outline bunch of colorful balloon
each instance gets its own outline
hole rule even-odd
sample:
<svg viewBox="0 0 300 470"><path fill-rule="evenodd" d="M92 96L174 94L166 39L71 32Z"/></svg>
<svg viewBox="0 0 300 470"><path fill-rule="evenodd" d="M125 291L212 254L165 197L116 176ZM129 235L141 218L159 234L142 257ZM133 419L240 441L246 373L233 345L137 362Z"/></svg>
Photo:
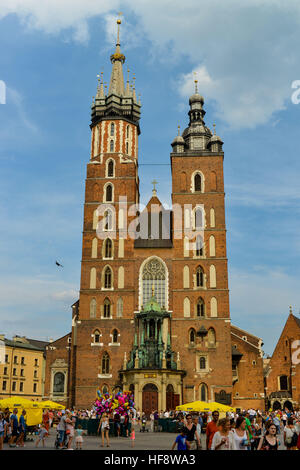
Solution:
<svg viewBox="0 0 300 470"><path fill-rule="evenodd" d="M136 413L133 394L130 392L118 392L114 395L106 393L102 395L99 389L97 392L97 398L94 403L94 407L97 415L101 415L104 413L110 413L113 411L115 411L121 415L126 415L130 410L135 413Z"/></svg>

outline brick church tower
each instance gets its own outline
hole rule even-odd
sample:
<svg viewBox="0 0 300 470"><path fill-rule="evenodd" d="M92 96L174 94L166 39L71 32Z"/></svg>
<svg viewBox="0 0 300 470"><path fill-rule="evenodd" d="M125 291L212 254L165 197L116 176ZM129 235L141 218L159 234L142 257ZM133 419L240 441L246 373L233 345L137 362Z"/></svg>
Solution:
<svg viewBox="0 0 300 470"><path fill-rule="evenodd" d="M78 408L91 406L98 390L111 392L121 389L134 391L136 406L147 412L156 409L174 408L178 404L195 400L216 401L232 404L232 378L231 333L227 271L222 142L204 123L204 99L197 92L190 98L189 125L172 143L171 163L172 169L172 212L164 209L154 188L153 195L144 211L139 214L138 141L141 104L136 100L135 85L125 84L122 69L125 59L120 47L118 19L118 35L115 53L111 55L112 71L108 93L104 89L102 77L99 81L96 96L92 104L91 127L91 154L87 169L84 214L80 299L73 307L72 346L69 375L69 391L70 403Z"/></svg>

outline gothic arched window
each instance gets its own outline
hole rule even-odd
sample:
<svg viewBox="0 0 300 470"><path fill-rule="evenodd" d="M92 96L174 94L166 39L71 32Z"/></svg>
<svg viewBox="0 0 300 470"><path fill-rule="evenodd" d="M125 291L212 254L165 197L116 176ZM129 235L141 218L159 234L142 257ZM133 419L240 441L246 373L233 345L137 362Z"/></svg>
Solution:
<svg viewBox="0 0 300 470"><path fill-rule="evenodd" d="M196 310L197 316L198 317L204 317L205 315L205 305L203 299L200 297L197 302Z"/></svg>
<svg viewBox="0 0 300 470"><path fill-rule="evenodd" d="M90 318L96 318L96 309L97 305L96 300L97 299L93 298L90 303Z"/></svg>
<svg viewBox="0 0 300 470"><path fill-rule="evenodd" d="M113 198L113 188L111 184L109 184L106 186L105 193L105 198L106 202L112 202Z"/></svg>
<svg viewBox="0 0 300 470"><path fill-rule="evenodd" d="M196 256L203 256L203 239L199 234L196 238Z"/></svg>
<svg viewBox="0 0 300 470"><path fill-rule="evenodd" d="M114 150L114 140L110 140L110 152L113 152Z"/></svg>
<svg viewBox="0 0 300 470"><path fill-rule="evenodd" d="M201 384L200 389L200 400L206 402L207 402L208 392L207 386L205 384Z"/></svg>
<svg viewBox="0 0 300 470"><path fill-rule="evenodd" d="M112 272L110 267L108 267L105 269L104 276L104 287L107 288L111 288L112 286Z"/></svg>
<svg viewBox="0 0 300 470"><path fill-rule="evenodd" d="M94 343L100 343L100 331L98 330L97 329L94 333Z"/></svg>
<svg viewBox="0 0 300 470"><path fill-rule="evenodd" d="M196 335L196 333L194 329L191 329L189 333L189 342L191 343L195 343Z"/></svg>
<svg viewBox="0 0 300 470"><path fill-rule="evenodd" d="M213 346L214 347L216 343L216 337L215 330L213 328L209 328L208 333L208 340L209 346Z"/></svg>
<svg viewBox="0 0 300 470"><path fill-rule="evenodd" d="M109 209L107 209L104 214L104 230L108 231L112 231L113 229L113 218L112 211Z"/></svg>
<svg viewBox="0 0 300 470"><path fill-rule="evenodd" d="M201 208L197 208L195 211L194 216L194 226L196 230L202 229L204 228L203 219L203 212Z"/></svg>
<svg viewBox="0 0 300 470"><path fill-rule="evenodd" d="M166 269L163 263L157 258L151 258L144 266L142 272L142 305L144 305L149 301L152 296L152 288L154 288L154 293L157 301L160 305L162 307L166 306L167 280L167 276Z"/></svg>
<svg viewBox="0 0 300 470"><path fill-rule="evenodd" d="M111 304L109 300L110 299L105 299L104 302L103 314L104 318L110 318L111 314Z"/></svg>
<svg viewBox="0 0 300 470"><path fill-rule="evenodd" d="M122 317L123 313L123 299L120 297L117 302L117 317Z"/></svg>
<svg viewBox="0 0 300 470"><path fill-rule="evenodd" d="M104 243L105 243L105 248L104 252L105 258L112 258L112 240L109 238L107 238Z"/></svg>
<svg viewBox="0 0 300 470"><path fill-rule="evenodd" d="M286 375L282 375L281 377L280 375L280 390L283 391L288 390L288 377Z"/></svg>
<svg viewBox="0 0 300 470"><path fill-rule="evenodd" d="M102 374L109 374L110 365L110 361L109 356L107 352L106 351L103 355L102 360Z"/></svg>
<svg viewBox="0 0 300 470"><path fill-rule="evenodd" d="M129 145L127 141L126 143L126 154L130 153L129 152Z"/></svg>
<svg viewBox="0 0 300 470"><path fill-rule="evenodd" d="M194 177L194 191L199 191L199 193L202 189L201 180L201 176L198 172Z"/></svg>
<svg viewBox="0 0 300 470"><path fill-rule="evenodd" d="M111 123L110 131L110 135L113 136L114 136L115 130L115 124L113 123Z"/></svg>
<svg viewBox="0 0 300 470"><path fill-rule="evenodd" d="M118 343L118 332L115 328L112 333L112 342L114 343Z"/></svg>
<svg viewBox="0 0 300 470"><path fill-rule="evenodd" d="M114 177L114 162L113 160L109 160L107 164L107 177Z"/></svg>
<svg viewBox="0 0 300 470"><path fill-rule="evenodd" d="M196 286L199 287L203 287L204 285L204 273L202 267L199 266L197 269L196 274Z"/></svg>

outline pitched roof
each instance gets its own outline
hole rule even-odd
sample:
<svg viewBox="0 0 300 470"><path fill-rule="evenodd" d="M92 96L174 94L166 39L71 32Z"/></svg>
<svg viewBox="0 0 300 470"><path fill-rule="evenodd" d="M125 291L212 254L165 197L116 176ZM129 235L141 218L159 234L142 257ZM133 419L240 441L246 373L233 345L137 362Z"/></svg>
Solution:
<svg viewBox="0 0 300 470"><path fill-rule="evenodd" d="M293 317L300 329L300 318L298 318L294 315L292 314Z"/></svg>

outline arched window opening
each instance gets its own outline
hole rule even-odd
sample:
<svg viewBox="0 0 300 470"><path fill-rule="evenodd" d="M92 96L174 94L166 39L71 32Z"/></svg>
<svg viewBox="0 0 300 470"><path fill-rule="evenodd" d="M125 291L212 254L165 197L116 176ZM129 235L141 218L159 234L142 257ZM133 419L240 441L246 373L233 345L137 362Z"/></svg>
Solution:
<svg viewBox="0 0 300 470"><path fill-rule="evenodd" d="M126 143L126 154L130 153L129 152L129 145L127 141Z"/></svg>
<svg viewBox="0 0 300 470"><path fill-rule="evenodd" d="M163 308L166 304L166 295L167 289L166 270L164 264L157 258L152 258L144 265L142 273L142 305L144 305L151 299L152 295L152 289L154 286L154 293L157 301Z"/></svg>
<svg viewBox="0 0 300 470"><path fill-rule="evenodd" d="M197 317L204 317L205 315L205 305L203 299L200 297L197 302Z"/></svg>
<svg viewBox="0 0 300 470"><path fill-rule="evenodd" d="M196 339L196 333L194 329L191 329L189 335L189 340L190 344L194 344Z"/></svg>
<svg viewBox="0 0 300 470"><path fill-rule="evenodd" d="M108 184L106 187L105 193L106 195L106 202L112 202L113 198L113 189L111 184Z"/></svg>
<svg viewBox="0 0 300 470"><path fill-rule="evenodd" d="M109 374L110 365L110 361L108 353L105 352L103 355L102 360L102 374Z"/></svg>
<svg viewBox="0 0 300 470"><path fill-rule="evenodd" d="M129 138L129 125L127 125L126 130L126 138Z"/></svg>
<svg viewBox="0 0 300 470"><path fill-rule="evenodd" d="M201 358L200 356L200 368L201 370L206 369L206 358L202 356Z"/></svg>
<svg viewBox="0 0 300 470"><path fill-rule="evenodd" d="M90 303L90 318L96 318L96 305L97 307L96 299L93 298Z"/></svg>
<svg viewBox="0 0 300 470"><path fill-rule="evenodd" d="M105 211L104 216L104 230L108 231L112 231L113 229L113 218L112 211L108 209L108 210Z"/></svg>
<svg viewBox="0 0 300 470"><path fill-rule="evenodd" d="M195 211L195 221L194 225L196 230L202 229L204 228L203 219L203 213L202 209L198 208Z"/></svg>
<svg viewBox="0 0 300 470"><path fill-rule="evenodd" d="M105 299L104 304L103 314L104 318L110 318L111 314L111 304L109 300L110 299Z"/></svg>
<svg viewBox="0 0 300 470"><path fill-rule="evenodd" d="M114 177L114 162L113 160L109 160L108 164L107 165L107 177Z"/></svg>
<svg viewBox="0 0 300 470"><path fill-rule="evenodd" d="M200 389L200 400L206 402L207 402L208 393L207 388L208 387L204 384L201 384Z"/></svg>
<svg viewBox="0 0 300 470"><path fill-rule="evenodd" d="M203 240L202 236L198 235L196 238L196 257L203 256Z"/></svg>
<svg viewBox="0 0 300 470"><path fill-rule="evenodd" d="M118 343L118 331L115 329L114 328L112 335L112 342L114 343Z"/></svg>
<svg viewBox="0 0 300 470"><path fill-rule="evenodd" d="M105 384L102 389L102 392L104 395L108 393L109 390L107 386Z"/></svg>
<svg viewBox="0 0 300 470"><path fill-rule="evenodd" d="M111 123L110 130L110 135L113 136L114 136L115 130L115 124L113 123Z"/></svg>
<svg viewBox="0 0 300 470"><path fill-rule="evenodd" d="M105 241L105 258L112 258L112 240L109 238L108 237Z"/></svg>
<svg viewBox="0 0 300 470"><path fill-rule="evenodd" d="M199 193L202 189L201 179L201 175L197 173L194 177L194 191L199 191Z"/></svg>
<svg viewBox="0 0 300 470"><path fill-rule="evenodd" d="M114 140L110 140L110 152L114 152Z"/></svg>
<svg viewBox="0 0 300 470"><path fill-rule="evenodd" d="M98 330L97 329L94 333L94 343L100 343L100 331Z"/></svg>
<svg viewBox="0 0 300 470"><path fill-rule="evenodd" d="M117 302L117 317L119 317L119 318L123 316L123 299L121 298L119 298Z"/></svg>
<svg viewBox="0 0 300 470"><path fill-rule="evenodd" d="M208 342L210 347L214 347L216 343L216 339L215 330L213 328L209 328L208 333Z"/></svg>
<svg viewBox="0 0 300 470"><path fill-rule="evenodd" d="M110 267L108 267L105 269L104 276L104 287L107 288L111 288L112 286L112 272Z"/></svg>
<svg viewBox="0 0 300 470"><path fill-rule="evenodd" d="M199 287L203 287L204 285L204 274L203 270L200 266L197 268L196 275L196 286Z"/></svg>

